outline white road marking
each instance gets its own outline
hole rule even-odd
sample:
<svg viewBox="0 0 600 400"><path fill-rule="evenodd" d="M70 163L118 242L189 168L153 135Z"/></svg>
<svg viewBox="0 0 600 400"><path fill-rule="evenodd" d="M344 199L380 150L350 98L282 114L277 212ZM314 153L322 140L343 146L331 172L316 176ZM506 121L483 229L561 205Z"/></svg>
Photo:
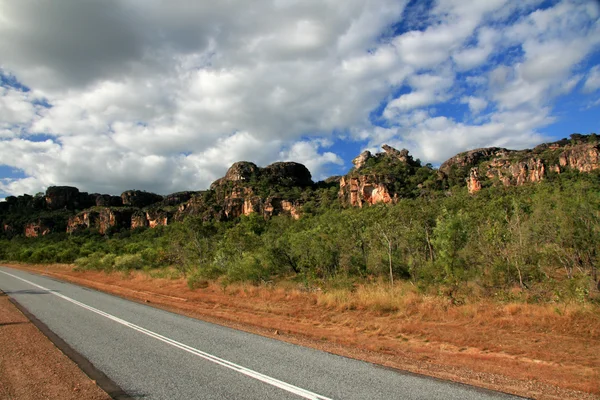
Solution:
<svg viewBox="0 0 600 400"><path fill-rule="evenodd" d="M179 342L144 328L90 306L73 299L15 275L2 271L2 273L27 283L81 307L149 336L217 364L276 387L297 395L306 399L323 400L333 400L326 397L295 386L244 367L202 351Z"/></svg>

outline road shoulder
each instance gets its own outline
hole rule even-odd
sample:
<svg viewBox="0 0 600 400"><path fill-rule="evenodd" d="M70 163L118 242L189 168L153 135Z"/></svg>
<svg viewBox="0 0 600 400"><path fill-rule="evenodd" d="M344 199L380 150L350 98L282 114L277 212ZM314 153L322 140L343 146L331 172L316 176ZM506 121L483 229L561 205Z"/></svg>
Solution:
<svg viewBox="0 0 600 400"><path fill-rule="evenodd" d="M94 381L84 374L78 366L65 355L22 313L17 308L4 293L0 292L0 399L7 399L76 399L107 400L112 398L98 386Z"/></svg>

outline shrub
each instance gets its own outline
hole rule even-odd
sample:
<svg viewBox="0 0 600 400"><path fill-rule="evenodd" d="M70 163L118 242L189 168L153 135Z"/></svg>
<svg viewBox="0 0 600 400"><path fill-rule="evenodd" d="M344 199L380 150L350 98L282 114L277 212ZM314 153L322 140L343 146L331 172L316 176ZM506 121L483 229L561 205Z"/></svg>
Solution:
<svg viewBox="0 0 600 400"><path fill-rule="evenodd" d="M121 271L128 271L136 269L142 269L144 264L141 254L125 254L127 255L118 256L114 261L114 269Z"/></svg>
<svg viewBox="0 0 600 400"><path fill-rule="evenodd" d="M271 276L271 271L265 265L260 258L253 254L249 253L244 253L241 259L237 263L233 263L227 271L226 280L228 283L239 282L248 282L256 284L267 281Z"/></svg>

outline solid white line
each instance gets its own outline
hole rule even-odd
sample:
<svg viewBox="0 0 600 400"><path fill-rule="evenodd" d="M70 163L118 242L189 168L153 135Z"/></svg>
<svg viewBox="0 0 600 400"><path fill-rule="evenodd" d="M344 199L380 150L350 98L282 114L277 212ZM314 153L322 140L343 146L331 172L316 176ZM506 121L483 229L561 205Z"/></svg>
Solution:
<svg viewBox="0 0 600 400"><path fill-rule="evenodd" d="M0 270L0 272L34 286L72 303L137 331L192 354L255 379L295 394L306 399L323 400L333 400L326 397L295 386L236 364L179 342L107 313L49 289L20 277Z"/></svg>

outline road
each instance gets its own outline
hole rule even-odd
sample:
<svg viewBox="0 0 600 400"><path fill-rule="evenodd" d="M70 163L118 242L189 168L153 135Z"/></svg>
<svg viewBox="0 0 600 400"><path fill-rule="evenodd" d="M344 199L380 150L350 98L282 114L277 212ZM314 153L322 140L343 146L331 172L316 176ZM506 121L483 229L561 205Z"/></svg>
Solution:
<svg viewBox="0 0 600 400"><path fill-rule="evenodd" d="M355 360L283 342L190 318L54 279L0 266L0 289L13 298L132 397L148 399L434 399L509 399L513 396L394 370Z"/></svg>

